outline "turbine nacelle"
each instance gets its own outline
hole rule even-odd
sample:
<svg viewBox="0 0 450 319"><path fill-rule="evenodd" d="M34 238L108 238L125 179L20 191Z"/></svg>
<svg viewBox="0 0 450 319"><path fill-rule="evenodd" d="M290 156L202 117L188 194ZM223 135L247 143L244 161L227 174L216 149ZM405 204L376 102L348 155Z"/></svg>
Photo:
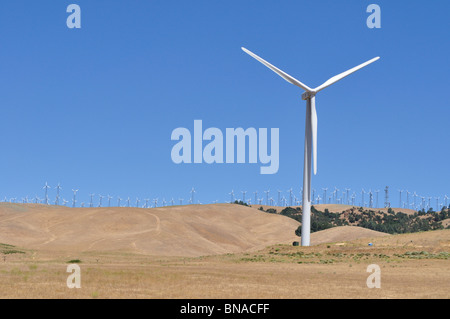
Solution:
<svg viewBox="0 0 450 319"><path fill-rule="evenodd" d="M313 97L315 97L316 93L315 91L306 91L301 95L302 99L303 100L307 100Z"/></svg>

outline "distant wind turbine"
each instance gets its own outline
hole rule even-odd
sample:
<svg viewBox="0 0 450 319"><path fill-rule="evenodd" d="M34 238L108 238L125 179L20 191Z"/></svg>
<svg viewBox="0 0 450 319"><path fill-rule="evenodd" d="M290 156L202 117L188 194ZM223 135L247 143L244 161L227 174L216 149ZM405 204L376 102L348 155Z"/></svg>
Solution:
<svg viewBox="0 0 450 319"><path fill-rule="evenodd" d="M48 205L48 190L50 187L46 181L44 188L43 186L43 189L45 189L45 196L44 201L45 199L45 204Z"/></svg>
<svg viewBox="0 0 450 319"><path fill-rule="evenodd" d="M74 194L73 197L72 207L75 207L76 201L76 194L78 191L78 189L74 190L73 188L72 190Z"/></svg>
<svg viewBox="0 0 450 319"><path fill-rule="evenodd" d="M93 196L96 194L92 193L90 195L90 202L89 207L93 207Z"/></svg>
<svg viewBox="0 0 450 319"><path fill-rule="evenodd" d="M233 203L234 201L234 191L233 190L229 193L230 197L230 203Z"/></svg>
<svg viewBox="0 0 450 319"><path fill-rule="evenodd" d="M55 188L57 192L55 201L55 205L59 205L60 190L63 188L59 185L61 184L59 182L58 184Z"/></svg>
<svg viewBox="0 0 450 319"><path fill-rule="evenodd" d="M190 192L191 194L191 204L194 204L194 193L196 193L195 189L194 188L193 186Z"/></svg>
<svg viewBox="0 0 450 319"><path fill-rule="evenodd" d="M113 197L108 194L107 196L108 200L108 207L112 206L111 205L111 200Z"/></svg>

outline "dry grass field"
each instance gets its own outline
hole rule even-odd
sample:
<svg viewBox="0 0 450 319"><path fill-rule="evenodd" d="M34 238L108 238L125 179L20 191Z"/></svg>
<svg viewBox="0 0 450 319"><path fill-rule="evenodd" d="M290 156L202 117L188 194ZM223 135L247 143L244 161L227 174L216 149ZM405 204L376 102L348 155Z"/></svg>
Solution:
<svg viewBox="0 0 450 319"><path fill-rule="evenodd" d="M239 299L260 298L450 298L450 230L444 230L398 235L390 235L350 226L333 228L311 234L312 247L293 247L291 241L300 239L293 234L299 223L283 216L267 214L252 208L226 204L171 207L151 209L117 208L76 209L38 205L15 205L0 206L0 298L235 298ZM68 289L67 284L67 266L77 260L81 270L81 288ZM381 267L381 288L367 288L366 281L368 276L367 267L372 263Z"/></svg>

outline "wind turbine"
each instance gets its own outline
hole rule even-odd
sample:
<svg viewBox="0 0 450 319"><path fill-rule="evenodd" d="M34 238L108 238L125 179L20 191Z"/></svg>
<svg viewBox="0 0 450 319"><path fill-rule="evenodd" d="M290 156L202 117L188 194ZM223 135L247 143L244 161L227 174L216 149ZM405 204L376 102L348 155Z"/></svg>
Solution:
<svg viewBox="0 0 450 319"><path fill-rule="evenodd" d="M346 188L345 188L347 200L346 204L349 205L349 191L352 189Z"/></svg>
<svg viewBox="0 0 450 319"><path fill-rule="evenodd" d="M250 51L242 47L242 50L272 70L289 83L293 84L301 88L306 91L302 95L302 99L306 101L305 134L304 157L303 180L303 204L301 240L303 246L310 246L310 240L311 194L311 154L313 157L313 170L315 175L317 172L317 117L315 102L315 97L317 93L347 76L379 59L379 57L374 58L351 69L331 78L318 87L312 89L271 64Z"/></svg>
<svg viewBox="0 0 450 319"><path fill-rule="evenodd" d="M93 207L93 196L96 194L92 193L88 196L90 196L90 202L89 207ZM120 206L120 200L119 202L119 208Z"/></svg>
<svg viewBox="0 0 450 319"><path fill-rule="evenodd" d="M233 203L234 201L234 190L233 190L229 193L228 193L230 196L230 203Z"/></svg>
<svg viewBox="0 0 450 319"><path fill-rule="evenodd" d="M113 197L108 194L107 196L108 200L108 207L112 206L111 205L111 200Z"/></svg>
<svg viewBox="0 0 450 319"><path fill-rule="evenodd" d="M45 204L48 205L48 190L50 187L46 181L44 188L43 186L43 189L45 189Z"/></svg>
<svg viewBox="0 0 450 319"><path fill-rule="evenodd" d="M364 207L365 206L364 197L365 192L366 193L364 189L362 189L362 202L361 207Z"/></svg>
<svg viewBox="0 0 450 319"><path fill-rule="evenodd" d="M408 209L410 204L409 203L409 196L410 192L407 190L406 189L407 203L407 207Z"/></svg>
<svg viewBox="0 0 450 319"><path fill-rule="evenodd" d="M269 202L269 197L270 189L266 191L264 191L266 194L266 205L270 205Z"/></svg>
<svg viewBox="0 0 450 319"><path fill-rule="evenodd" d="M399 190L399 207L401 207L402 199L402 194L404 190L400 190L399 188L398 192Z"/></svg>
<svg viewBox="0 0 450 319"><path fill-rule="evenodd" d="M75 207L76 199L76 194L78 191L78 189L74 190L73 188L72 190L74 194L73 198L72 207Z"/></svg>
<svg viewBox="0 0 450 319"><path fill-rule="evenodd" d="M416 197L418 197L417 193L414 191L413 196L413 204L415 210L416 208Z"/></svg>
<svg viewBox="0 0 450 319"><path fill-rule="evenodd" d="M291 188L287 191L289 192L290 204L288 205L292 206L293 192L292 188Z"/></svg>
<svg viewBox="0 0 450 319"><path fill-rule="evenodd" d="M378 202L379 196L379 191L381 190L375 190L376 196L376 205L377 209L379 206L379 200Z"/></svg>
<svg viewBox="0 0 450 319"><path fill-rule="evenodd" d="M57 192L56 196L55 205L59 205L59 198L60 190L63 188L59 185L61 184L59 182L58 185L56 187Z"/></svg>
<svg viewBox="0 0 450 319"><path fill-rule="evenodd" d="M337 197L337 192L340 190L335 186L333 193L333 199L334 203L336 203Z"/></svg>
<svg viewBox="0 0 450 319"><path fill-rule="evenodd" d="M243 195L242 203L243 201L245 204L245 193L246 195L247 191L242 191L241 192Z"/></svg>
<svg viewBox="0 0 450 319"><path fill-rule="evenodd" d="M194 204L194 193L196 193L195 189L194 188L193 186L190 192L191 192L191 204Z"/></svg>

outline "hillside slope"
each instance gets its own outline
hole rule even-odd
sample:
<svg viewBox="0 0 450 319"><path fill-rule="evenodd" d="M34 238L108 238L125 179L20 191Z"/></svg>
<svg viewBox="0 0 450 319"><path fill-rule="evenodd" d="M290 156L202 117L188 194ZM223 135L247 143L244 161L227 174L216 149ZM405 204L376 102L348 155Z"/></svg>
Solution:
<svg viewBox="0 0 450 319"><path fill-rule="evenodd" d="M0 203L0 242L31 249L61 251L130 251L159 256L196 256L237 252L259 249L271 244L288 243L298 239L294 232L300 224L291 218L262 212L255 209L239 205L223 204L178 206L146 209L140 208L68 208L64 206L53 206L30 204L20 204Z"/></svg>

